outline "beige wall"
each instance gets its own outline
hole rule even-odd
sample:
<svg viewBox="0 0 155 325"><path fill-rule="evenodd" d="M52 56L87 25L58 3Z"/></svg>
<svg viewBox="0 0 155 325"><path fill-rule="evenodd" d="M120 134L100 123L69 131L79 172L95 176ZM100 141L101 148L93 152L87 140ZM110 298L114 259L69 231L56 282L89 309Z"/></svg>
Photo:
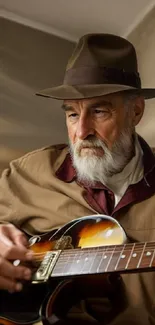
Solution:
<svg viewBox="0 0 155 325"><path fill-rule="evenodd" d="M2 71L3 85L2 97L0 109L0 170L5 167L10 160L30 150L51 144L67 141L67 138L63 112L60 110L61 103L62 102L35 96L35 92L43 88L52 86L61 83L63 79L64 70L69 57L73 49L74 44L66 40L14 23L7 20L1 20L1 30L3 29L1 40L2 45L3 67Z"/></svg>
<svg viewBox="0 0 155 325"><path fill-rule="evenodd" d="M135 46L137 51L139 66L139 70L141 74L142 81L143 87L150 87L155 88L155 6L154 8L138 27L130 34L128 38ZM137 128L137 132L139 132L148 142L151 146L155 147L155 99L146 101L146 106L145 113L142 120Z"/></svg>

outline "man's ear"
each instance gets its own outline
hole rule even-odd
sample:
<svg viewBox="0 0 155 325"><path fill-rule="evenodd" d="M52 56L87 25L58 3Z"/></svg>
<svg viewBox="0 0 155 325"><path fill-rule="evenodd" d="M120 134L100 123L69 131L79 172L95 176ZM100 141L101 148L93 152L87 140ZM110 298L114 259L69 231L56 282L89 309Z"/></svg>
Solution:
<svg viewBox="0 0 155 325"><path fill-rule="evenodd" d="M140 96L138 97L134 100L133 115L132 114L133 125L136 126L140 121L143 115L145 107L145 104L144 97Z"/></svg>

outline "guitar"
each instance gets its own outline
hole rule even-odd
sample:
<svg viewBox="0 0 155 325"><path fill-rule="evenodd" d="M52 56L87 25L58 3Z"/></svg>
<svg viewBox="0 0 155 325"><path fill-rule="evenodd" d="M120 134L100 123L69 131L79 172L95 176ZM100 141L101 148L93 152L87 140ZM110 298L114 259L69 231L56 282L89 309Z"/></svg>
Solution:
<svg viewBox="0 0 155 325"><path fill-rule="evenodd" d="M63 317L71 306L83 295L87 296L90 287L93 287L93 279L97 279L97 275L102 275L102 280L104 275L107 281L108 275L132 272L137 272L151 271L155 269L155 242L133 243L129 243L125 233L119 222L110 216L102 215L92 215L73 220L54 232L44 235L31 237L29 241L31 248L35 254L35 259L31 266L33 271L33 275L31 281L25 283L22 292L10 294L6 291L0 291L0 324L5 325L21 324L22 325L31 324L40 321L49 321L53 324L56 324L57 320ZM99 288L103 290L104 286L100 286L100 279L98 286L94 286L99 292ZM91 286L87 283L86 279L91 279ZM18 265L21 261L14 261L14 265ZM85 288L83 293L81 288Z"/></svg>

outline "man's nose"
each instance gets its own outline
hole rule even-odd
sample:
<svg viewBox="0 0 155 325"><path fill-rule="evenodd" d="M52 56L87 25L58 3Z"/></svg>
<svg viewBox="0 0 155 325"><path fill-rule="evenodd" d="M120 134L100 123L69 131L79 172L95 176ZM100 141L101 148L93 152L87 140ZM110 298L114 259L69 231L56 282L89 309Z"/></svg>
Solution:
<svg viewBox="0 0 155 325"><path fill-rule="evenodd" d="M76 134L77 138L78 138L82 140L83 140L89 136L90 135L94 135L95 132L93 122L91 118L92 117L85 116L81 116L79 119L77 127Z"/></svg>

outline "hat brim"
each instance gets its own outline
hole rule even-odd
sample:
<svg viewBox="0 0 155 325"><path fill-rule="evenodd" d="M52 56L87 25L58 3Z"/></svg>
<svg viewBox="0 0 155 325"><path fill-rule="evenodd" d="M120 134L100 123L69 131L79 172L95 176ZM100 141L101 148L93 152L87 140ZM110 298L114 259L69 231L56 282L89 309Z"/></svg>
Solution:
<svg viewBox="0 0 155 325"><path fill-rule="evenodd" d="M73 85L75 86L67 85L63 85L56 87L45 89L35 94L45 97L47 97L60 100L75 99L83 99L101 96L124 91L137 92L137 91L146 99L148 99L155 98L155 89L153 88L145 88L139 89L132 87L123 85L109 84L91 84L87 85Z"/></svg>

